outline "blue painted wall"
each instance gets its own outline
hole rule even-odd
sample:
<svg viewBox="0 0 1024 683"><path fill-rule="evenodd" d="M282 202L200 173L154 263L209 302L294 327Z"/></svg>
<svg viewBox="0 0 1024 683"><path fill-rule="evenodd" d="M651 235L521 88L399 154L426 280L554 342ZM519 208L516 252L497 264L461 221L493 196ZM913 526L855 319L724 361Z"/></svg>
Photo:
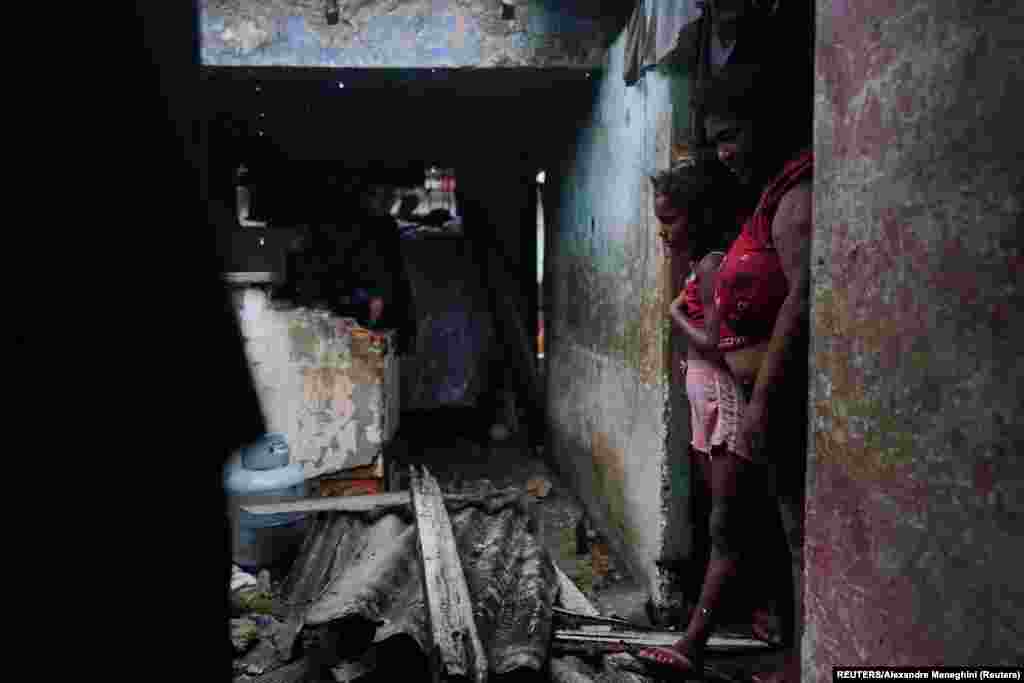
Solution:
<svg viewBox="0 0 1024 683"><path fill-rule="evenodd" d="M670 556L685 556L689 551L688 521L685 516L690 472L675 442L689 440L670 428L681 423L673 416L670 329L667 312L672 292L671 263L658 239L648 176L669 164L674 141L685 135L685 78L657 71L648 72L637 85L627 88L623 82L624 35L611 46L592 112L581 124L572 152L550 179L558 184L549 230L552 289L552 318L549 329L548 415L556 458L573 479L589 510L607 532L614 547L628 559L637 577L648 582L656 601L663 595L665 576L655 562Z"/></svg>

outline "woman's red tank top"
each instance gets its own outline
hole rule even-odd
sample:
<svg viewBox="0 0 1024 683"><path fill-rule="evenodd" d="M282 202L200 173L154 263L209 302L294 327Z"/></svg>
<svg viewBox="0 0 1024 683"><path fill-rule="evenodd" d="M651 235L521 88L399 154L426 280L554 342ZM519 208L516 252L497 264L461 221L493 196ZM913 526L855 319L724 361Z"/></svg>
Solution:
<svg viewBox="0 0 1024 683"><path fill-rule="evenodd" d="M811 177L813 170L813 151L807 150L785 164L782 172L766 187L756 210L746 222L738 238L734 241L721 265L716 279L715 304L720 312L723 325L718 348L723 351L736 350L762 341L771 337L777 315L788 293L788 284L777 252L772 242L772 224L781 199L790 189Z"/></svg>

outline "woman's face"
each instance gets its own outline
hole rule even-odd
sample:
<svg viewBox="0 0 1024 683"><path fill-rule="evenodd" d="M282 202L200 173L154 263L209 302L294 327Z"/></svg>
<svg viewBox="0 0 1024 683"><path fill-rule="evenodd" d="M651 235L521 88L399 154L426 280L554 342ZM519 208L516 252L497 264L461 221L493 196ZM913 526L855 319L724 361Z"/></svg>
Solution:
<svg viewBox="0 0 1024 683"><path fill-rule="evenodd" d="M688 214L685 210L674 207L668 196L661 194L655 194L655 214L661 226L659 233L664 242L670 247L685 246L688 241L688 229L689 225Z"/></svg>
<svg viewBox="0 0 1024 683"><path fill-rule="evenodd" d="M742 183L747 184L753 182L755 174L755 158L753 142L752 126L749 122L709 115L706 121L706 130L709 141L716 146L719 160L735 174Z"/></svg>

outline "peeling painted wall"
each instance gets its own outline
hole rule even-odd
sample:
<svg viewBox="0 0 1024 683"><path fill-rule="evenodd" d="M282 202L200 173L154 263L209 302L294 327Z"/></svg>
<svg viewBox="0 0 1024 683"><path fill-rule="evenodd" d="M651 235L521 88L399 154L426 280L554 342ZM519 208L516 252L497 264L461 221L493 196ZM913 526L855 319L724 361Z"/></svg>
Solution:
<svg viewBox="0 0 1024 683"><path fill-rule="evenodd" d="M686 534L673 533L670 525L685 525L688 520L666 515L667 500L687 496L689 475L681 452L670 447L671 406L669 400L670 327L667 313L671 292L671 268L658 238L648 175L668 165L673 143L674 120L686 120L677 110L687 103L673 94L680 88L671 75L650 71L638 84L627 89L623 82L624 35L610 47L608 62L589 119L581 122L578 137L569 157L547 176L559 184L549 221L552 320L548 328L548 414L555 457L573 478L588 510L609 535L613 546L629 560L638 578L648 581L657 602L662 590L662 574L655 562L667 556L688 553Z"/></svg>
<svg viewBox="0 0 1024 683"><path fill-rule="evenodd" d="M831 665L1020 664L1024 657L1024 587L1019 572L1024 488L1021 324L1023 259L1021 252L1024 142L1018 130L1024 106L1021 36L1024 8L1015 0L969 3L939 0L819 0L817 43L815 226L813 256L811 439L807 502L805 680L831 680Z"/></svg>
<svg viewBox="0 0 1024 683"><path fill-rule="evenodd" d="M339 23L328 26L323 0L204 0L200 3L201 58L204 65L340 67L485 67L590 66L602 63L608 38L604 22L569 11L550 0L517 1L515 19L503 20L499 2L480 0L341 0Z"/></svg>
<svg viewBox="0 0 1024 683"><path fill-rule="evenodd" d="M246 288L236 291L235 300L253 378L269 431L284 433L289 443L293 459L301 463L308 478L348 468L371 464L397 429L399 417L399 374L390 334L377 341L353 332L350 320L307 309L276 310L260 288Z"/></svg>

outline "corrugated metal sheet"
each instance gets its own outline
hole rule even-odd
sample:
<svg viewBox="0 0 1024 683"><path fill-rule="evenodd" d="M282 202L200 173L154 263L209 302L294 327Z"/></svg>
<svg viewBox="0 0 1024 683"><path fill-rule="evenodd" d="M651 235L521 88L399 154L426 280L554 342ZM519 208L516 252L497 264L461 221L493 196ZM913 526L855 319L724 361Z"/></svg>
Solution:
<svg viewBox="0 0 1024 683"><path fill-rule="evenodd" d="M398 635L409 636L426 652L431 641L420 560L411 506L400 505L366 515L346 513L320 513L285 585L285 595L307 627L356 618L375 623L374 646ZM539 671L547 659L552 630L552 611L558 585L552 560L535 535L535 523L524 496L505 494L447 503L455 539L473 603L478 631L487 654L491 673L504 674L520 669Z"/></svg>

